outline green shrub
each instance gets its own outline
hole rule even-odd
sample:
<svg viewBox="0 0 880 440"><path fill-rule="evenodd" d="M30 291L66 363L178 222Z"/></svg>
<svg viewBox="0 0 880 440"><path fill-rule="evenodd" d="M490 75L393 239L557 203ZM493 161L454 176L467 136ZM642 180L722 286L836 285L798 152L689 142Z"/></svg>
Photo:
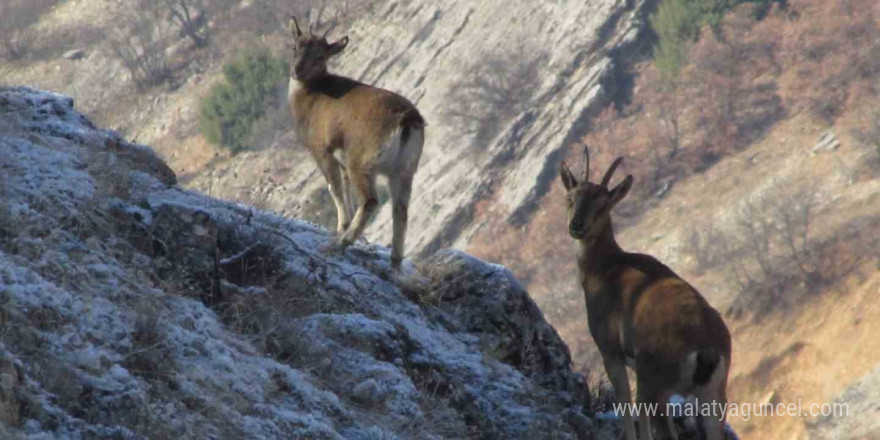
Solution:
<svg viewBox="0 0 880 440"><path fill-rule="evenodd" d="M654 49L654 57L657 68L666 74L676 75L686 62L689 43L695 40L698 34L700 25L700 17L696 9L688 7L689 0L666 0L660 6L657 11L651 18L651 25L658 37L657 44Z"/></svg>
<svg viewBox="0 0 880 440"><path fill-rule="evenodd" d="M768 11L773 2L785 5L787 0L663 0L656 13L651 16L650 22L652 29L659 38L654 49L654 59L657 67L667 75L676 75L680 69L687 64L687 55L690 45L697 40L704 25L709 25L717 34L719 25L725 14L736 6L743 3L754 3L754 13L757 18L762 18Z"/></svg>
<svg viewBox="0 0 880 440"><path fill-rule="evenodd" d="M225 65L223 70L226 83L213 86L208 97L202 101L200 127L202 132L210 142L228 147L235 153L251 147L247 142L253 131L254 122L262 117L267 109L277 105L279 83L285 79L287 74L286 62L282 59L272 57L266 50L252 49L239 54L234 60Z"/></svg>

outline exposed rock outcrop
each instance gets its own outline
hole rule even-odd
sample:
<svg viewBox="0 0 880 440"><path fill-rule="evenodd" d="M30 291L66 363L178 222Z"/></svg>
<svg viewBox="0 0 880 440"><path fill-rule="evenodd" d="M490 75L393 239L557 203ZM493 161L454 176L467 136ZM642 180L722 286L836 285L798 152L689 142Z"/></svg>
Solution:
<svg viewBox="0 0 880 440"><path fill-rule="evenodd" d="M588 416L589 394L582 377L571 371L568 349L508 270L451 250L438 253L417 268L407 264L403 275L391 272L386 248L357 243L343 255L326 255L318 249L332 238L325 230L239 205L213 199L174 187L175 177L147 148L124 141L114 132L99 130L74 111L72 99L26 88L0 89L0 326L0 417L5 437L56 438L586 438L600 431L617 430L614 423L594 423Z"/></svg>

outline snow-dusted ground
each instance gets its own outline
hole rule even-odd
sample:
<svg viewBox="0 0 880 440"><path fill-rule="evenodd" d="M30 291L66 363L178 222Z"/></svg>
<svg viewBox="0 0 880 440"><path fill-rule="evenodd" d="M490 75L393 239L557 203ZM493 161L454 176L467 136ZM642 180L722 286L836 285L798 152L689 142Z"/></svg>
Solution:
<svg viewBox="0 0 880 440"><path fill-rule="evenodd" d="M589 398L583 379L571 371L568 350L509 271L453 251L443 251L416 266L406 263L402 275L391 273L387 248L359 242L343 255L326 255L319 250L330 238L325 229L178 189L173 174L148 148L125 142L117 133L97 129L75 111L70 98L24 88L0 89L0 423L0 436L35 438L339 438L362 439L424 438L581 438L615 429L613 422L596 422L583 415Z"/></svg>

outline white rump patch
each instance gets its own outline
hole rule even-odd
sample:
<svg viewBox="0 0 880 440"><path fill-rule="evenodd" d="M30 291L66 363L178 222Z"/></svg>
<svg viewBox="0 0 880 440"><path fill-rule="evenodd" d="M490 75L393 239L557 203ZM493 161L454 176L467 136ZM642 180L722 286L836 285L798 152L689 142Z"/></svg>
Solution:
<svg viewBox="0 0 880 440"><path fill-rule="evenodd" d="M377 162L377 169L379 173L387 176L392 175L399 175L403 170L408 170L409 174L413 174L417 168L422 151L424 139L424 130L421 128L411 128L406 145L401 145L401 139L402 129L398 128L391 132L382 147Z"/></svg>

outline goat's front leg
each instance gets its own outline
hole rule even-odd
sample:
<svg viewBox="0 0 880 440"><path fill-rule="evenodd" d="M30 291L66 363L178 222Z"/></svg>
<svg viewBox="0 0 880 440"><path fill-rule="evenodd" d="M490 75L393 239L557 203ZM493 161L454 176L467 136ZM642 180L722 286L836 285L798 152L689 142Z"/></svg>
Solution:
<svg viewBox="0 0 880 440"><path fill-rule="evenodd" d="M668 408L668 393L662 392L661 377L651 375L647 370L652 368L637 360L637 391L636 404L640 406L639 419L639 440L653 440L654 436L651 430L656 430L659 439L668 440L678 440L677 434L673 438L674 426L673 431L667 432L669 428L667 421L672 419L665 413Z"/></svg>
<svg viewBox="0 0 880 440"><path fill-rule="evenodd" d="M346 208L346 199L345 195L346 187L344 180L344 170L338 161L329 153L318 159L318 164L328 183L328 189L332 197L336 207L337 215L337 234L343 234L348 228L351 221L350 208Z"/></svg>
<svg viewBox="0 0 880 440"><path fill-rule="evenodd" d="M605 357L604 362L606 372L613 387L620 407L623 412L624 427L627 440L636 440L636 433L632 413L632 408L630 405L632 402L628 378L624 359Z"/></svg>
<svg viewBox="0 0 880 440"><path fill-rule="evenodd" d="M726 387L729 368L729 362L722 357L715 370L712 374L708 383L702 386L697 387L696 396L700 402L712 405L713 411L706 417L700 417L699 421L705 438L709 440L723 440L725 437L725 430L727 403Z"/></svg>

